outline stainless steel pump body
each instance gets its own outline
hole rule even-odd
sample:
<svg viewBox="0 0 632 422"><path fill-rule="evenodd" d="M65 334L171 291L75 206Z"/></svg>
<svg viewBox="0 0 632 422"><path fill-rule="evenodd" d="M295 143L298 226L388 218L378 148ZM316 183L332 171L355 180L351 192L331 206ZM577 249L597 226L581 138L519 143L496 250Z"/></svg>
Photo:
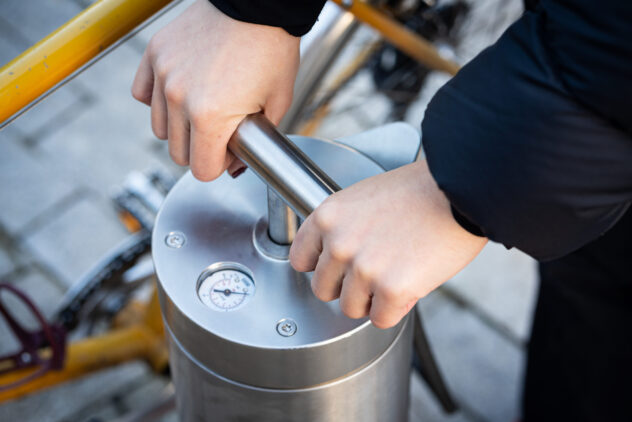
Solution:
<svg viewBox="0 0 632 422"><path fill-rule="evenodd" d="M266 185L249 170L236 180L225 175L211 183L200 183L188 172L170 192L158 216L154 229L152 249L157 274L161 306L170 344L170 358L180 421L407 421L411 355L412 321L407 317L397 326L387 330L376 329L367 319L352 320L342 314L337 301L325 303L315 298L310 287L310 275L293 271L287 258L288 247L271 242L267 230ZM295 144L342 187L385 171L379 164L356 150L338 143L295 136ZM414 131L398 127L385 130L395 136L418 137Z"/></svg>

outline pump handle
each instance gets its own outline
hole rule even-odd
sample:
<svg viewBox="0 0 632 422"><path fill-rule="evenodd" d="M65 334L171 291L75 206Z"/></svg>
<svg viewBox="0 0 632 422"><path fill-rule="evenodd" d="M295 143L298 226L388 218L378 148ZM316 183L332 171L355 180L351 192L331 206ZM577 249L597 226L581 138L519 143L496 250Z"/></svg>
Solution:
<svg viewBox="0 0 632 422"><path fill-rule="evenodd" d="M305 218L321 203L330 195L341 189L339 186L289 139L284 135L261 113L249 114L239 125L229 141L228 147L233 154L241 160L276 193L300 216Z"/></svg>

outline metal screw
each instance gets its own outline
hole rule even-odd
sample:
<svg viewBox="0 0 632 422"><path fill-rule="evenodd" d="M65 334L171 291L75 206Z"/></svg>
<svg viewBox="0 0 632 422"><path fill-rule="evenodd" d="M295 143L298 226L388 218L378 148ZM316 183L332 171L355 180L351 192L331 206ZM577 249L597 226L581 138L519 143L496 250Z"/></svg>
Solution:
<svg viewBox="0 0 632 422"><path fill-rule="evenodd" d="M352 7L353 5L353 0L342 0L342 6L348 9Z"/></svg>
<svg viewBox="0 0 632 422"><path fill-rule="evenodd" d="M298 328L296 323L294 320L287 318L279 320L276 326L277 331L281 336L288 337L292 336L296 333Z"/></svg>
<svg viewBox="0 0 632 422"><path fill-rule="evenodd" d="M186 237L185 236L182 232L174 231L175 232L171 232L166 236L165 241L165 243L168 247L173 248L180 248L184 245L186 241Z"/></svg>

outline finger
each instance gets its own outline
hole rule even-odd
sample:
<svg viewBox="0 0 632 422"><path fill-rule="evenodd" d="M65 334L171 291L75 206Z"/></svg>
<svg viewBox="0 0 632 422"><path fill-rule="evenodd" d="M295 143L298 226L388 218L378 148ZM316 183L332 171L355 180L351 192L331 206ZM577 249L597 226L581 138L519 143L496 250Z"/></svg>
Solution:
<svg viewBox="0 0 632 422"><path fill-rule="evenodd" d="M367 316L371 307L372 299L369 289L359 280L349 273L344 278L342 282L342 289L340 295L340 306L344 314L351 318L357 319Z"/></svg>
<svg viewBox="0 0 632 422"><path fill-rule="evenodd" d="M379 290L374 292L371 304L370 313L370 318L372 322L377 328L386 329L394 326L408 313L416 301L402 295L395 295L391 293L386 293Z"/></svg>
<svg viewBox="0 0 632 422"><path fill-rule="evenodd" d="M292 98L292 92L277 92L275 95L268 99L268 100L264 106L263 109L264 114L273 124L278 125L285 114L289 108L291 104Z"/></svg>
<svg viewBox="0 0 632 422"><path fill-rule="evenodd" d="M315 269L322 251L322 240L321 233L314 221L313 214L306 218L296 235L290 249L290 263L295 270L301 272L307 272Z"/></svg>
<svg viewBox="0 0 632 422"><path fill-rule="evenodd" d="M167 105L162 86L158 80L154 80L153 91L151 101L151 119L152 129L156 137L160 139L168 139L168 125L167 127L168 117Z"/></svg>
<svg viewBox="0 0 632 422"><path fill-rule="evenodd" d="M191 123L190 148L190 160L191 170L193 174L198 180L205 181L210 181L215 179L221 175L231 164L235 159L234 155L227 150L227 144L230 137L242 118L237 118L226 121L212 120L201 122Z"/></svg>
<svg viewBox="0 0 632 422"><path fill-rule="evenodd" d="M131 88L132 96L139 101L149 106L151 105L152 95L154 80L153 68L146 52L145 52L142 57Z"/></svg>
<svg viewBox="0 0 632 422"><path fill-rule="evenodd" d="M312 290L317 298L325 302L334 300L340 296L342 284L342 280L344 276L346 264L332 258L331 254L325 249L321 255L317 258L317 262L311 282Z"/></svg>
<svg viewBox="0 0 632 422"><path fill-rule="evenodd" d="M188 119L184 115L182 109L176 105L170 103L168 106L168 143L170 156L175 163L184 166L189 164L190 136L190 132Z"/></svg>
<svg viewBox="0 0 632 422"><path fill-rule="evenodd" d="M227 171L231 176L231 177L235 178L237 177L244 172L247 168L247 167L241 160L234 158L229 166L228 165ZM232 156L233 154L232 154L229 149L227 153L228 154Z"/></svg>

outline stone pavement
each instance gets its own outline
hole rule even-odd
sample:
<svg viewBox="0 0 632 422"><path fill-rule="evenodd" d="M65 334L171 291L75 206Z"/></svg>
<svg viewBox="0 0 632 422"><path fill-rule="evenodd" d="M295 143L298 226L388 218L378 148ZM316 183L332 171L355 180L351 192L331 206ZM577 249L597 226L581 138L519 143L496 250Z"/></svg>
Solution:
<svg viewBox="0 0 632 422"><path fill-rule="evenodd" d="M180 5L0 132L0 278L28 291L48 316L65 290L104 253L127 235L114 212L109 195L130 171L159 168L178 176L184 171L171 163L164 143L151 134L148 108L132 99L129 92L137 64L150 35L189 4L190 0ZM429 336L446 379L463 409L453 415L445 415L418 376L412 375L411 421L514 421L518 415L522 375L536 285L535 263L523 254L492 243L466 270L420 302ZM82 421L111 420L159 394L168 381L154 374L143 363L130 363L24 399L0 405L0 421ZM0 66L85 7L89 0L3 0L0 6ZM463 30L462 41L453 53L463 63L495 39L520 12L520 1L489 0L472 2L472 17ZM384 99L374 95L354 117L342 120L338 114L326 121L319 135L338 137L374 126L386 109ZM418 127L428 100L447 77L432 73L417 103L410 109L408 121ZM359 76L342 98L354 98L354 89L365 90L370 86L366 77ZM0 321L0 354L9 350L13 344Z"/></svg>

